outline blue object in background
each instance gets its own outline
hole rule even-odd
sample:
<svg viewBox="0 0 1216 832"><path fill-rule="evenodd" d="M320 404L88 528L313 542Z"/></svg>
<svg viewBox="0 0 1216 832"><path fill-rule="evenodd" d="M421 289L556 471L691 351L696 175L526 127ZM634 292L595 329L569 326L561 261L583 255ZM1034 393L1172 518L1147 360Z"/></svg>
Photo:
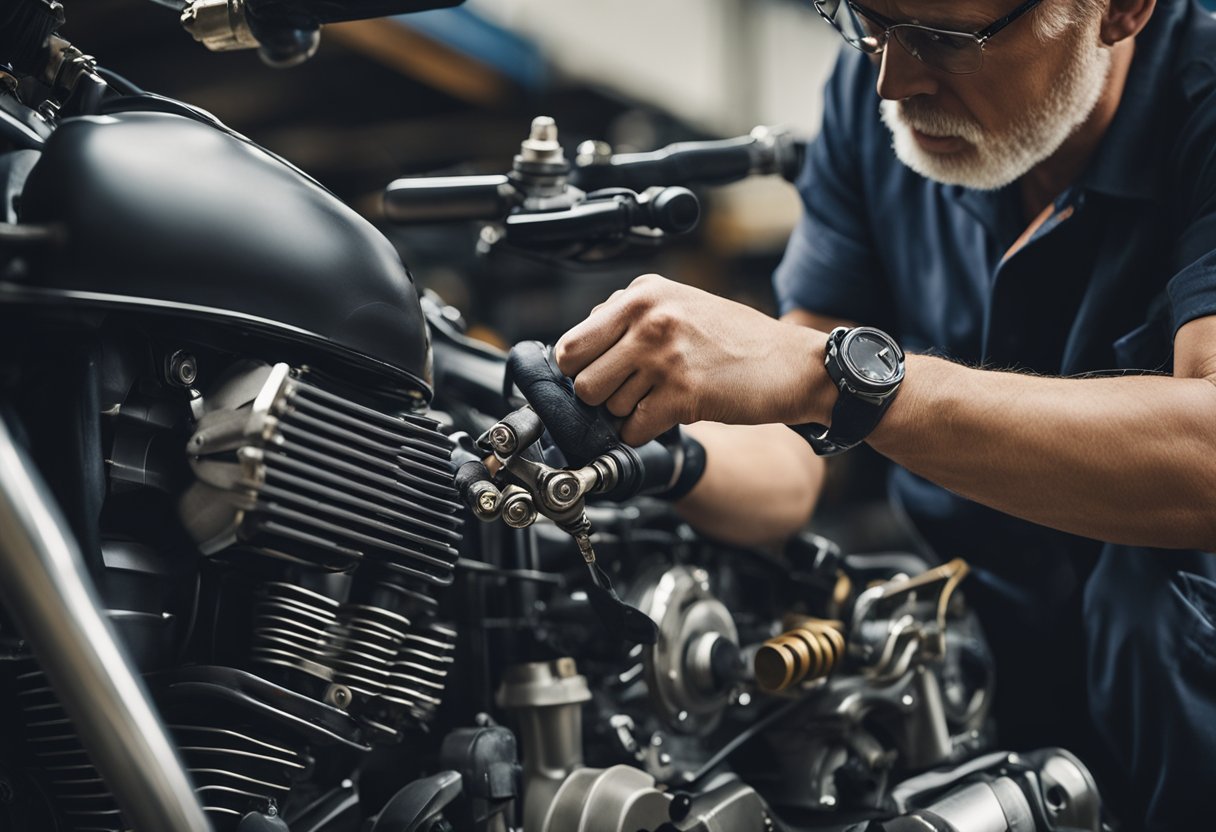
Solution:
<svg viewBox="0 0 1216 832"><path fill-rule="evenodd" d="M400 22L426 36L493 68L525 89L534 90L545 88L549 79L549 67L538 47L529 40L486 20L467 8L455 7L397 16Z"/></svg>

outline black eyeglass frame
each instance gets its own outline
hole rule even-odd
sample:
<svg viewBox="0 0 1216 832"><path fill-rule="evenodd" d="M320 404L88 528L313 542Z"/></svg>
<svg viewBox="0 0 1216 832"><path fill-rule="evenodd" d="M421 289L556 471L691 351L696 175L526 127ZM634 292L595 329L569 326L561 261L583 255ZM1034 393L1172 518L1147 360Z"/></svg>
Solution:
<svg viewBox="0 0 1216 832"><path fill-rule="evenodd" d="M975 32L959 32L915 23L894 21L852 0L838 0L834 11L829 14L824 8L825 0L812 0L818 14L835 29L849 45L869 54L879 54L885 49L893 30L902 27L914 28L936 34L974 39L981 52L981 66L967 72L952 72L941 67L934 67L918 55L917 59L929 66L953 74L972 74L982 68L982 54L988 41L999 32L1040 4L1044 0L1026 0L1007 14ZM839 7L839 3L844 3L856 13L883 27L881 39L870 36L877 43L876 48L868 49L861 44L864 39L851 40L832 18Z"/></svg>

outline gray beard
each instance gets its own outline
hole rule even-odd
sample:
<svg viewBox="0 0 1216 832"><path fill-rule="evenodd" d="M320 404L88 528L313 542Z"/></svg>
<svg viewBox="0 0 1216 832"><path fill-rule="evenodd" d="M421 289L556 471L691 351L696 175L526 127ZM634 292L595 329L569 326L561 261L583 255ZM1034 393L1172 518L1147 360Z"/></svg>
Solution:
<svg viewBox="0 0 1216 832"><path fill-rule="evenodd" d="M1057 80L1048 96L1035 103L1002 134L989 134L971 119L943 114L914 98L901 101L883 100L880 105L881 119L891 132L893 149L900 161L922 176L946 184L955 184L979 190L996 190L1016 180L1053 154L1089 117L1104 91L1111 64L1111 52L1086 31L1078 37L1076 57ZM961 137L972 147L953 154L933 154L921 149L912 134L912 127L928 135Z"/></svg>

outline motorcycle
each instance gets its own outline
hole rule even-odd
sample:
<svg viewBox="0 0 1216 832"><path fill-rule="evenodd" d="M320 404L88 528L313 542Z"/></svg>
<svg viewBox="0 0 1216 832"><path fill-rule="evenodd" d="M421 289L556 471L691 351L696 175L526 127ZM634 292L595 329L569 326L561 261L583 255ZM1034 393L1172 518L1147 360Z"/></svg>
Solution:
<svg viewBox="0 0 1216 832"><path fill-rule="evenodd" d="M0 697L0 828L15 830L382 832L873 830L1100 829L1100 799L1084 764L1062 748L1015 755L990 748L991 659L959 589L966 563L932 565L905 553L855 555L806 533L778 552L743 551L700 537L645 491L670 481L680 461L672 443L623 447L600 414L579 404L538 344L503 354L466 337L456 311L420 293L385 236L302 171L187 104L142 91L56 35L63 9L53 0L18 0L0 14L0 340ZM696 224L696 197L682 185L797 168L797 143L769 130L727 143L680 147L642 158L593 153L574 171L549 120L540 119L505 177L394 183L385 198L394 221L485 219L485 250L583 259ZM276 66L308 59L325 22L454 5L457 0L201 0L182 7L184 25L210 48L255 47ZM573 412L594 430L577 443L561 428Z"/></svg>

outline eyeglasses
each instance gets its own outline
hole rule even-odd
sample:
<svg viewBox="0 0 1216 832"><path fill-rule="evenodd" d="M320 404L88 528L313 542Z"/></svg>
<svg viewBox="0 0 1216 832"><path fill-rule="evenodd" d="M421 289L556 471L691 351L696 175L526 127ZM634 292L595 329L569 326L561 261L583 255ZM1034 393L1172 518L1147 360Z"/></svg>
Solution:
<svg viewBox="0 0 1216 832"><path fill-rule="evenodd" d="M982 67L985 45L993 36L1039 4L1043 0L1027 0L1005 16L974 33L955 32L912 23L904 23L893 21L850 0L813 0L813 4L820 15L836 29L850 46L871 55L882 54L892 34L911 55L932 68L953 74L972 74Z"/></svg>

